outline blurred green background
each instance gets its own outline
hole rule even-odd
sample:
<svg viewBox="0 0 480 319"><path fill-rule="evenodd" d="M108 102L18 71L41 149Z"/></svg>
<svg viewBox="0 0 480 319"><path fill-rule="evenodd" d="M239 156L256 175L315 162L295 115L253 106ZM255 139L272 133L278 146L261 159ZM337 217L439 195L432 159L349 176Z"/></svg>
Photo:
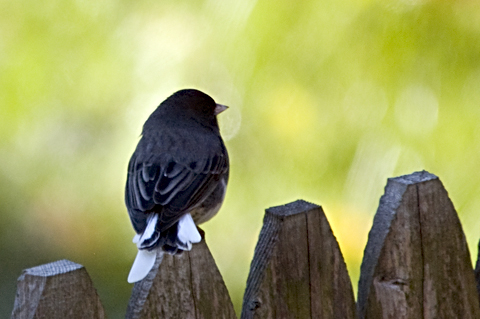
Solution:
<svg viewBox="0 0 480 319"><path fill-rule="evenodd" d="M472 255L476 256L480 225L480 181L478 173L480 158L480 6L477 1L375 0L271 1L264 0L154 1L77 0L17 1L0 0L0 296L0 317L8 318L12 310L17 279L23 269L64 258L85 265L111 318L123 318L131 289L125 280L136 253L131 226L122 200L128 160L136 145L144 121L162 100L178 89L193 87L209 93L217 102L231 106L219 119L231 159L231 175L226 201L219 215L204 226L208 243L222 273L238 312L257 236L261 228L264 209L301 198L322 205L342 249L355 290L367 235L387 178L424 169L440 176L460 215Z"/></svg>

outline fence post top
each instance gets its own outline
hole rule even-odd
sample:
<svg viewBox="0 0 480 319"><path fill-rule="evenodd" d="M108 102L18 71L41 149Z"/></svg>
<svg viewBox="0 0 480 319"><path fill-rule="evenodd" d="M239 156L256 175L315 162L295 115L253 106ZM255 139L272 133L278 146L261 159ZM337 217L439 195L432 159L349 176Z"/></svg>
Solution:
<svg viewBox="0 0 480 319"><path fill-rule="evenodd" d="M436 175L432 174L425 170L421 170L423 171L418 171L411 174L396 177L392 178L389 178L388 181L394 181L400 183L409 185L419 183L425 182L439 178Z"/></svg>
<svg viewBox="0 0 480 319"><path fill-rule="evenodd" d="M321 208L317 205L303 200L296 200L296 201L283 205L271 207L266 209L266 213L279 217L286 217L307 212L314 209Z"/></svg>
<svg viewBox="0 0 480 319"><path fill-rule="evenodd" d="M27 275L42 277L48 277L66 273L77 270L83 268L83 266L77 263L64 259L60 260L46 264L26 269L23 271L22 276Z"/></svg>

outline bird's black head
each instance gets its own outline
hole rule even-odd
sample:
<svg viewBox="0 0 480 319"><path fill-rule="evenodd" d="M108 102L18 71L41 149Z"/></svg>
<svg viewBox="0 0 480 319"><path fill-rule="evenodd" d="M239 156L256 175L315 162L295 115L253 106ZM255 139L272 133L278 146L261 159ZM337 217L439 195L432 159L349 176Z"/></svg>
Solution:
<svg viewBox="0 0 480 319"><path fill-rule="evenodd" d="M215 116L215 110L216 104L214 100L208 95L198 90L192 89L185 89L176 92L164 101L162 104L168 104L176 108L181 109L186 112L192 112L199 116L211 117Z"/></svg>
<svg viewBox="0 0 480 319"><path fill-rule="evenodd" d="M169 123L175 125L180 125L184 122L193 121L197 122L206 126L218 127L216 116L228 107L216 103L210 96L198 90L192 89L185 89L176 92L173 94L160 104L158 108L154 111L149 120L152 120L156 122L160 120L164 124Z"/></svg>

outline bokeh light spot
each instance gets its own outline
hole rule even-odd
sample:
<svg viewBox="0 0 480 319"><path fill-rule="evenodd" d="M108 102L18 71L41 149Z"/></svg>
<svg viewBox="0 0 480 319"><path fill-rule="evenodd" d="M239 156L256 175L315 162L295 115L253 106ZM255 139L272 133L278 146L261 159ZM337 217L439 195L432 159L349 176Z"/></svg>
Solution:
<svg viewBox="0 0 480 319"><path fill-rule="evenodd" d="M307 91L301 87L293 83L285 83L275 89L270 96L269 106L272 111L269 114L269 118L277 134L283 138L298 142L300 134L308 133L315 124L316 114L315 103L313 99Z"/></svg>
<svg viewBox="0 0 480 319"><path fill-rule="evenodd" d="M420 134L426 134L431 132L437 124L438 114L438 101L434 92L430 89L421 85L411 85L402 91L395 103L395 119L399 127L405 132L413 135Z"/></svg>
<svg viewBox="0 0 480 319"><path fill-rule="evenodd" d="M361 81L353 84L347 92L343 102L344 115L349 124L364 127L377 125L384 117L388 107L388 100L385 91L380 87L368 81Z"/></svg>

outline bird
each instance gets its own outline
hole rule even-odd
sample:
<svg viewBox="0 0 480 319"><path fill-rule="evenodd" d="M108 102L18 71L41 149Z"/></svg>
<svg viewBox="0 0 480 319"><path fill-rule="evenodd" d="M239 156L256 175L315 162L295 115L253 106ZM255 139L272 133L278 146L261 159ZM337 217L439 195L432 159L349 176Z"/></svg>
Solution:
<svg viewBox="0 0 480 319"><path fill-rule="evenodd" d="M157 258L163 258L164 253L175 255L192 249L192 244L202 241L196 225L209 221L218 212L224 200L229 176L229 156L218 126L217 115L226 110L227 106L217 103L208 95L196 89L184 89L174 93L159 105L144 123L141 137L129 162L125 192L125 202L132 225L136 233L132 241L137 245L138 251L127 279L128 283L135 283L145 278L154 265Z"/></svg>

